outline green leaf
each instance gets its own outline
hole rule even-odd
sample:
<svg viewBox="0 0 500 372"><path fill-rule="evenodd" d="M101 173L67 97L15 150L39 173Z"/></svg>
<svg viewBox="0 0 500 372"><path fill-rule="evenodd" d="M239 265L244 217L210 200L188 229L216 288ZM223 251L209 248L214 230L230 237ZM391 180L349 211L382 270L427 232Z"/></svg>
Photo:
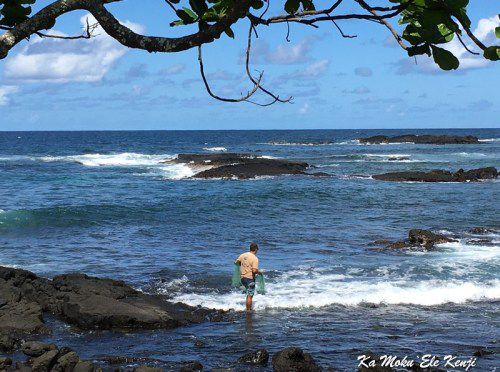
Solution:
<svg viewBox="0 0 500 372"><path fill-rule="evenodd" d="M198 18L197 14L194 13L191 9L183 7L185 8L178 10L177 10L176 14L178 15L180 19L185 23L183 24L191 24L195 22Z"/></svg>
<svg viewBox="0 0 500 372"><path fill-rule="evenodd" d="M417 55L421 55L426 54L429 56L431 56L431 52L430 48L428 44L422 44L424 45L419 45L410 47L407 49L408 55L411 57Z"/></svg>
<svg viewBox="0 0 500 372"><path fill-rule="evenodd" d="M485 49L483 54L485 58L490 60L492 61L496 61L500 60L500 46L491 46Z"/></svg>
<svg viewBox="0 0 500 372"><path fill-rule="evenodd" d="M290 14L293 14L297 12L299 8L300 3L299 0L287 0L285 4L285 11Z"/></svg>
<svg viewBox="0 0 500 372"><path fill-rule="evenodd" d="M431 45L432 53L434 60L439 66L442 69L448 71L457 69L459 66L459 61L452 53L445 49L437 47L438 46Z"/></svg>
<svg viewBox="0 0 500 372"><path fill-rule="evenodd" d="M257 10L257 9L261 9L264 5L264 2L261 0L252 0L251 7Z"/></svg>
<svg viewBox="0 0 500 372"><path fill-rule="evenodd" d="M208 9L208 7L204 0L189 0L189 3L192 9L198 16L202 16Z"/></svg>
<svg viewBox="0 0 500 372"><path fill-rule="evenodd" d="M235 36L233 30L232 32L231 28L227 28L224 32L226 33L226 35L233 39L234 39Z"/></svg>
<svg viewBox="0 0 500 372"><path fill-rule="evenodd" d="M495 34L497 38L500 38L500 26L498 27L496 27L495 30Z"/></svg>

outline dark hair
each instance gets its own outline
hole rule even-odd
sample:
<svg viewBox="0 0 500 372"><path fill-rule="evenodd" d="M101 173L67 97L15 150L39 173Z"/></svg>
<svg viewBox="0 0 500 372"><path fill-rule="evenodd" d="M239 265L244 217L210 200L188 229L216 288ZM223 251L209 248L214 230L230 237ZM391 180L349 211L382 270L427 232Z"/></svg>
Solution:
<svg viewBox="0 0 500 372"><path fill-rule="evenodd" d="M250 251L254 252L258 250L258 245L255 243L251 243L250 246Z"/></svg>

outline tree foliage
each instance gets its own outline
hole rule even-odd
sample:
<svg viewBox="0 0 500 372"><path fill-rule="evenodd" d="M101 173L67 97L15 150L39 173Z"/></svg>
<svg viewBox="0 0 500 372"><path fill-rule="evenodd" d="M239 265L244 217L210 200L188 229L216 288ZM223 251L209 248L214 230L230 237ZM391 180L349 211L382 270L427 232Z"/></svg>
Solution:
<svg viewBox="0 0 500 372"><path fill-rule="evenodd" d="M224 34L234 38L232 26L245 18L250 21L247 49L247 74L254 87L250 94L242 99L228 99L229 103L245 100L257 90L263 91L276 101L287 102L272 94L260 85L262 76L255 78L251 75L248 67L252 33L256 33L259 26L268 27L278 23L299 24L316 28L322 22L332 23L343 37L354 37L344 33L337 22L354 19L374 22L386 27L401 47L407 52L408 56L426 55L433 58L436 64L443 70L453 70L459 67L459 60L445 45L456 38L469 53L480 54L470 49L471 41L484 58L494 61L500 60L500 45L485 45L471 32L471 21L468 15L469 0L322 0L274 0L272 10L281 9L277 15L270 16L270 0L162 0L172 11L175 19L170 22L171 27L186 28L186 35L174 38L159 36L154 37L137 34L119 23L105 5L126 0L54 0L37 12L32 13L32 6L37 0L0 0L0 29L6 30L0 37L0 59L5 58L10 50L18 43L34 34L45 37L57 37L41 33L53 27L57 18L66 13L77 10L86 10L93 14L105 31L125 46L142 49L152 52L175 52L197 47L199 51L200 70L209 93L216 98L221 98L212 94L204 76L201 49L202 45L213 42ZM339 12L343 4L357 5L356 10L346 13ZM91 26L87 25L87 35L66 38L91 37ZM496 37L500 39L500 26L494 30ZM197 26L197 33L189 33L193 25Z"/></svg>

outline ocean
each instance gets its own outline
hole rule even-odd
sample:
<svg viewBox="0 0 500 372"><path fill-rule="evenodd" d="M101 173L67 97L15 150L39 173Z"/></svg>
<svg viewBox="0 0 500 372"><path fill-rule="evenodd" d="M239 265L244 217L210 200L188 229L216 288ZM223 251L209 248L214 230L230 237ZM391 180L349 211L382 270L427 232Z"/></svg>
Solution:
<svg viewBox="0 0 500 372"><path fill-rule="evenodd" d="M288 346L298 346L311 353L322 366L353 372L363 351L416 358L428 353L442 357L449 354L467 359L478 347L499 348L500 252L499 181L471 183L392 183L371 179L372 174L401 170L466 169L500 165L500 129L437 130L184 131L62 132L0 132L0 265L23 268L45 277L77 271L91 275L121 279L144 291L166 295L170 300L217 309L242 311L245 297L230 287L234 259L253 242L259 243L260 266L265 270L267 295L256 295L253 317L237 312L229 321L188 326L168 331L146 331L133 333L80 331L49 317L55 331L44 339L74 348L82 358L97 359L115 354L159 359L165 368L180 361L199 360L207 370L218 367L246 370L236 362L239 355L262 347L274 352ZM159 163L180 153L211 153L225 151L304 161L333 177L283 176L244 180L192 179L193 172L187 165ZM378 134L395 135L408 133L474 135L482 139L478 145L418 145L414 144L362 145L355 139ZM433 250L379 250L370 243L379 239L403 240L411 228L428 229L457 237L457 242L441 244ZM478 358L478 371L492 371L499 365L497 356ZM469 231L477 226L497 229L488 235L477 236ZM271 370L270 366L251 370Z"/></svg>

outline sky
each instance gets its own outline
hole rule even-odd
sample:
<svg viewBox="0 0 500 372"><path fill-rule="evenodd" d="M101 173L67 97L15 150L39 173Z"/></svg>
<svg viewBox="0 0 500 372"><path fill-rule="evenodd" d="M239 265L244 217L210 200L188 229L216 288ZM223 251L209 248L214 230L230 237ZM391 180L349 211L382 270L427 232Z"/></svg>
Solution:
<svg viewBox="0 0 500 372"><path fill-rule="evenodd" d="M25 130L167 130L220 129L330 129L363 128L500 128L500 122L500 65L468 54L456 40L448 46L461 60L461 68L451 72L440 71L428 57L410 58L397 45L383 26L365 21L338 21L344 32L357 38L343 38L331 23L323 23L318 30L302 25L291 25L288 42L286 24L258 28L258 39L253 41L251 64L256 76L263 70L263 86L282 97L293 96L293 103L261 107L246 103L225 103L214 100L207 94L200 76L196 49L178 53L151 54L145 51L128 49L106 35L102 29L96 29L96 36L89 40L66 40L33 38L16 46L6 59L0 61L0 131ZM224 36L203 48L206 75L214 92L220 96L236 98L250 90L253 85L246 79L243 61L249 21L243 20L233 28L235 39ZM188 28L170 28L169 23L175 18L162 0L135 1L125 0L107 6L121 22L137 32L161 36L177 36L193 31ZM476 35L489 45L498 44L492 30L500 25L498 0L470 0L469 13ZM89 14L81 11L65 15L58 20L53 31L71 36L80 33ZM357 11L352 1L346 0L339 13ZM268 102L265 96L255 95L255 101ZM269 14L283 13L275 5ZM37 9L49 2L39 0Z"/></svg>

